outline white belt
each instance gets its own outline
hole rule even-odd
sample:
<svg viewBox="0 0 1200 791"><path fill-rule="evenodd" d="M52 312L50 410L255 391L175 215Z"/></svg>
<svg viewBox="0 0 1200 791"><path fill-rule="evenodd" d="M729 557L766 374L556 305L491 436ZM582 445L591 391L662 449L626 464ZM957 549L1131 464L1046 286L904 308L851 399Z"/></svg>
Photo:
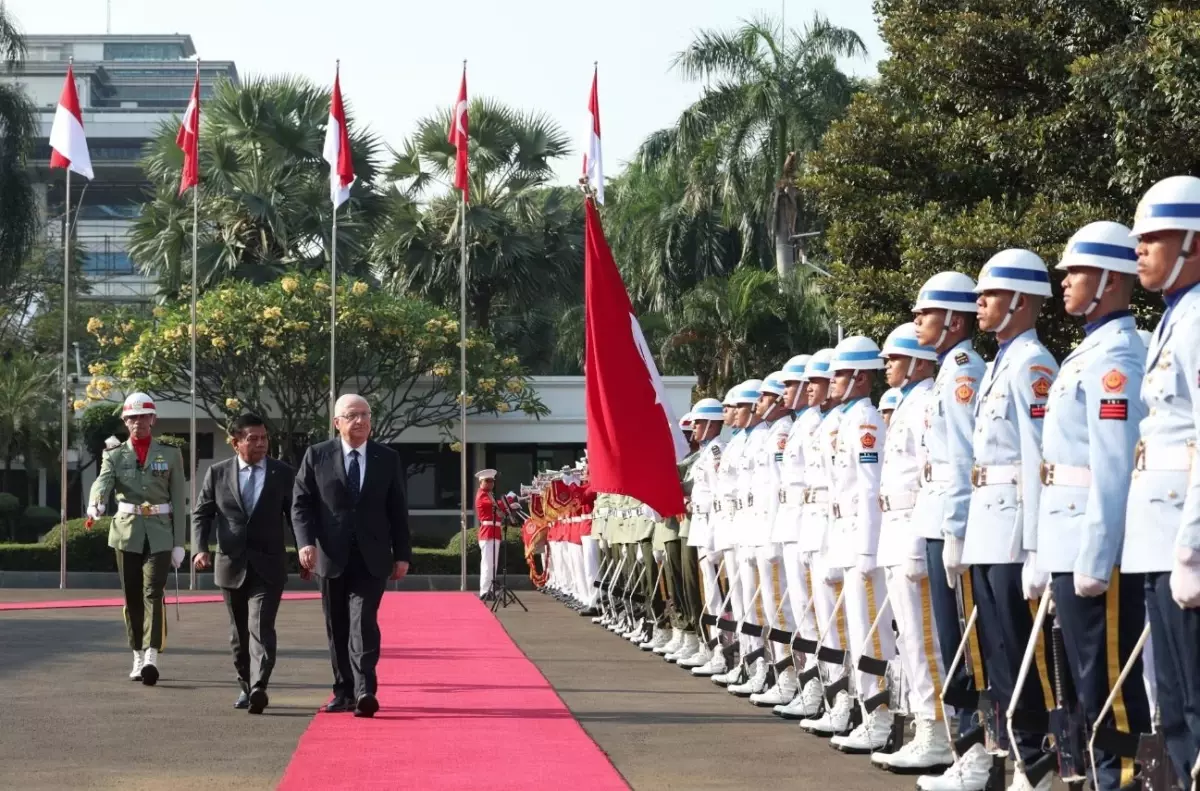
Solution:
<svg viewBox="0 0 1200 791"><path fill-rule="evenodd" d="M485 520L480 522L480 526L484 527L493 526L498 526L499 522L491 520Z"/></svg>
<svg viewBox="0 0 1200 791"><path fill-rule="evenodd" d="M917 497L915 492L901 492L899 493L879 496L879 503L882 512L892 512L912 509L915 505Z"/></svg>
<svg viewBox="0 0 1200 791"><path fill-rule="evenodd" d="M804 489L803 500L804 504L816 504L828 502L829 498L829 493L827 487L812 487Z"/></svg>
<svg viewBox="0 0 1200 791"><path fill-rule="evenodd" d="M1195 444L1191 441L1183 445L1146 447L1143 441L1138 441L1135 450L1135 461L1134 466L1136 470L1155 471L1179 471L1186 472L1190 470L1195 457Z"/></svg>
<svg viewBox="0 0 1200 791"><path fill-rule="evenodd" d="M924 467L922 479L924 483L943 482L948 482L951 477L951 465L942 463L938 464L927 462Z"/></svg>
<svg viewBox="0 0 1200 791"><path fill-rule="evenodd" d="M172 509L170 504L147 505L136 505L132 503L120 501L117 509L119 513L139 514L143 516L162 515L170 514Z"/></svg>
<svg viewBox="0 0 1200 791"><path fill-rule="evenodd" d="M1040 481L1047 486L1090 487L1092 479L1090 468L1086 467L1049 463L1043 462L1040 467Z"/></svg>
<svg viewBox="0 0 1200 791"><path fill-rule="evenodd" d="M1013 485L1017 483L1020 472L1020 467L1016 465L989 465L983 466L977 465L972 468L971 475L971 483L974 488L993 485Z"/></svg>
<svg viewBox="0 0 1200 791"><path fill-rule="evenodd" d="M847 494L835 499L832 508L833 514L835 519L848 518L853 515L856 504L856 494Z"/></svg>

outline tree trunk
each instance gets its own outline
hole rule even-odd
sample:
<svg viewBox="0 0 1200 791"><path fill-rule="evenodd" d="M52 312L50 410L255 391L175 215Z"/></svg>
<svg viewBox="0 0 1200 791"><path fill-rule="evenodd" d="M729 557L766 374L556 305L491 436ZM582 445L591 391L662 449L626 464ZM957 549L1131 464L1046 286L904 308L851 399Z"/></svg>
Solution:
<svg viewBox="0 0 1200 791"><path fill-rule="evenodd" d="M775 213L773 227L775 239L775 256L777 273L781 280L789 277L794 267L795 248L791 238L794 233L797 214L796 191L794 187L787 186L777 189L775 199Z"/></svg>
<svg viewBox="0 0 1200 791"><path fill-rule="evenodd" d="M474 295L471 299L471 312L475 321L477 328L485 332L488 330L490 323L490 316L491 292L486 289Z"/></svg>

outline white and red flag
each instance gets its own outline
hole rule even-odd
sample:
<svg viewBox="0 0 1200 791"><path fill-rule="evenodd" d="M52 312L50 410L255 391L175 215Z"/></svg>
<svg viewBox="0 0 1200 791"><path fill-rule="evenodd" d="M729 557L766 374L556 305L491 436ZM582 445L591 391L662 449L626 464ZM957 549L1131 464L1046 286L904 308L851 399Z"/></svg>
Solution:
<svg viewBox="0 0 1200 791"><path fill-rule="evenodd" d="M468 201L469 197L468 166L468 151L469 127L467 93L466 67L465 62L459 91L452 114L452 118L447 141L456 148L455 171L453 186L461 190L464 203Z"/></svg>
<svg viewBox="0 0 1200 791"><path fill-rule="evenodd" d="M188 189L199 184L198 144L200 115L200 86L198 67L192 93L176 138L176 145L185 154L181 174L179 191L181 195Z"/></svg>
<svg viewBox="0 0 1200 791"><path fill-rule="evenodd" d="M593 202L586 201L585 240L585 288L586 355L585 380L588 470L592 490L632 496L666 517L684 512L684 499L676 465L689 452L687 444L666 400L663 384L634 312L631 302L608 245Z"/></svg>
<svg viewBox="0 0 1200 791"><path fill-rule="evenodd" d="M73 66L69 66L64 85L56 111L50 135L51 156L50 167L68 169L90 180L94 178L74 77Z"/></svg>
<svg viewBox="0 0 1200 791"><path fill-rule="evenodd" d="M604 183L602 159L600 114L598 98L598 67L594 73L588 106L590 119L589 139L587 148L584 155L583 172L596 197L597 202L603 206L604 200Z"/></svg>
<svg viewBox="0 0 1200 791"><path fill-rule="evenodd" d="M348 130L340 85L340 65L335 77L331 99L330 111L323 151L323 157L330 167L331 199L335 210L349 198L351 186L355 181Z"/></svg>

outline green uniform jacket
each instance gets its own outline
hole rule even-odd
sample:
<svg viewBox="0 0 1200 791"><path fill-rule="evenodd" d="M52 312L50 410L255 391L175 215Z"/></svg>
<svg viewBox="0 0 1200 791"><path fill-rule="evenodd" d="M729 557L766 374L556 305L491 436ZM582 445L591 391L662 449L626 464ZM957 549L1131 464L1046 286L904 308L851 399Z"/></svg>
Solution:
<svg viewBox="0 0 1200 791"><path fill-rule="evenodd" d="M610 518L607 528L610 544L624 544L629 542L628 518L624 516L624 511L630 507L629 502L631 498L625 495L613 494L610 501L611 507L618 511L616 515Z"/></svg>
<svg viewBox="0 0 1200 791"><path fill-rule="evenodd" d="M628 507L635 511L630 520L629 526L630 532L629 538L632 543L638 543L648 540L653 540L656 522L648 518L642 514L643 502L630 496Z"/></svg>
<svg viewBox="0 0 1200 791"><path fill-rule="evenodd" d="M680 474L684 495L690 509L690 498L694 482L692 470L696 461L699 457L699 451L690 455L678 464L678 469ZM678 534L680 539L685 539L689 536L690 528L690 512L685 512L680 521Z"/></svg>
<svg viewBox="0 0 1200 791"><path fill-rule="evenodd" d="M594 505L592 518L591 533L592 538L596 540L607 540L607 529L608 519L607 515L601 517L601 513L607 514L607 510L611 507L611 497L606 493L597 493Z"/></svg>
<svg viewBox="0 0 1200 791"><path fill-rule="evenodd" d="M118 502L155 505L170 503L172 514L145 516L127 513L112 513L108 542L110 547L121 551L141 552L148 538L151 553L166 552L177 546L185 546L187 531L185 468L181 453L177 448L160 444L151 440L145 466L139 466L136 453L129 441L104 454L100 472L90 490L89 503L106 503L110 492L114 491Z"/></svg>

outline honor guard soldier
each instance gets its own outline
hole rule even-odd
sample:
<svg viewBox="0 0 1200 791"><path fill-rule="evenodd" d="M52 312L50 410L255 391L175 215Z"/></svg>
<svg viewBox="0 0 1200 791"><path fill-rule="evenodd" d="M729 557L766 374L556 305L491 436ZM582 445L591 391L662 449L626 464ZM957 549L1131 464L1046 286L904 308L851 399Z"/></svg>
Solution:
<svg viewBox="0 0 1200 791"><path fill-rule="evenodd" d="M1040 676L1032 671L1019 691L1015 683L1034 624L1028 601L1041 597L1048 579L1037 567L1037 526L1041 490L1042 428L1049 391L1058 372L1058 364L1036 335L1036 319L1051 290L1048 268L1039 256L1027 250L1009 249L994 255L982 268L977 286L980 330L994 333L1001 345L982 382L976 409L971 503L961 563L971 568L974 597L982 626L979 633L991 699L1005 708L1014 700L1017 709L1036 714L1045 711L1047 702ZM1008 746L1030 764L1042 753L1043 735L1013 728L1018 743ZM1032 787L1019 771L1010 788L1016 791ZM1051 777L1048 773L1036 787L1048 789ZM1006 727L1001 719L998 734L1003 734Z"/></svg>
<svg viewBox="0 0 1200 791"><path fill-rule="evenodd" d="M697 616L692 616L690 595L685 594L685 577L694 581L694 571L689 577L683 566L684 546L690 525L685 514L665 515L656 526L655 550L663 553L663 564L662 575L670 605L668 614L670 629L660 630L661 638L657 633L651 649L657 655L664 656L676 654L682 646L686 634L694 632ZM676 465L685 499L690 488L689 475L690 469L695 460L695 450L691 449L688 456ZM677 423L690 448L693 419L690 411Z"/></svg>
<svg viewBox="0 0 1200 791"><path fill-rule="evenodd" d="M1056 671L1069 673L1088 726L1097 719L1119 671L1139 637L1145 621L1143 575L1116 573L1125 528L1127 498L1139 422L1146 411L1138 395L1145 365L1145 346L1137 334L1130 306L1137 270L1136 244L1127 227L1115 222L1096 222L1084 227L1069 240L1057 269L1065 271L1063 294L1066 313L1085 319L1085 338L1065 359L1049 395L1044 421L1037 561L1039 570L1051 575L1050 586L1064 640L1066 665ZM1125 722L1105 724L1135 734L1150 731L1150 715L1140 672L1131 673L1119 698ZM1125 778L1121 759L1097 746L1094 788L1114 791L1133 778L1132 760L1125 761Z"/></svg>
<svg viewBox="0 0 1200 791"><path fill-rule="evenodd" d="M169 569L178 569L185 559L186 521L186 480L181 451L153 440L153 428L157 415L154 402L145 393L135 392L126 398L122 407L122 419L131 436L127 442L103 454L101 469L89 493L88 517L95 519L104 513L110 494L116 492L117 510L110 522L108 544L114 549L125 603L124 618L129 645L134 655L130 678L151 687L159 680L158 655L166 649L167 621L164 595Z"/></svg>
<svg viewBox="0 0 1200 791"><path fill-rule="evenodd" d="M490 601L493 597L493 587L498 561L499 546L502 534L501 519L493 493L497 471L493 469L485 469L476 473L476 477L479 482L474 505L478 528L478 543L481 551L479 592L480 598Z"/></svg>
<svg viewBox="0 0 1200 791"><path fill-rule="evenodd" d="M879 498L882 515L877 560L885 572L889 603L896 622L898 653L908 699L908 710L915 718L915 738L896 752L872 754L872 762L887 769L909 772L952 765L954 757L936 698L945 672L934 641L933 626L925 614L931 607L924 541L917 532L912 520L924 464L923 439L927 406L932 396L937 354L933 346L920 344L914 323L905 323L894 330L885 341L881 354L886 361L886 379L896 397L897 407L887 428Z"/></svg>
<svg viewBox="0 0 1200 791"><path fill-rule="evenodd" d="M893 387L888 390L881 396L877 407L883 419L885 426L890 426L891 419L896 409L902 401L903 395L902 391L898 388Z"/></svg>
<svg viewBox="0 0 1200 791"><path fill-rule="evenodd" d="M880 522L880 478L887 431L870 395L876 372L885 367L877 343L863 336L850 336L837 345L834 351L832 397L842 402L831 489L833 509L829 541L829 560L843 568L844 608L852 667L855 673L854 688L865 717L847 736L833 736L831 746L848 753L869 753L884 747L890 734L893 712L886 702L868 711L865 702L882 690L883 677L859 669L859 659L864 653L887 663L896 653L891 611L886 598L885 574L877 562Z"/></svg>
<svg viewBox="0 0 1200 791"><path fill-rule="evenodd" d="M1133 234L1138 240L1138 276L1144 289L1163 293L1165 309L1148 349L1141 395L1148 409L1136 449L1121 567L1124 574L1146 573L1146 609L1151 631L1154 673L1160 694L1157 700L1160 725L1177 779L1186 787L1200 751L1200 595L1200 460L1196 459L1200 414L1200 223L1200 178L1178 175L1154 184L1142 199L1134 219Z"/></svg>

